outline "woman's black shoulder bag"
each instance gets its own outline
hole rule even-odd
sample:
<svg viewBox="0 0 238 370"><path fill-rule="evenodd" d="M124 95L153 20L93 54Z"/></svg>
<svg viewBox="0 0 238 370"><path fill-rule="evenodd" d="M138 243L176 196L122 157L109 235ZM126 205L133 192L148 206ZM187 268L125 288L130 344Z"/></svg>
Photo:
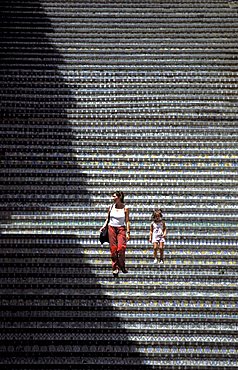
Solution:
<svg viewBox="0 0 238 370"><path fill-rule="evenodd" d="M100 233L99 238L101 245L105 243L109 243L108 227L109 222L110 218L110 214L112 207L112 205L108 213L107 223L105 228Z"/></svg>

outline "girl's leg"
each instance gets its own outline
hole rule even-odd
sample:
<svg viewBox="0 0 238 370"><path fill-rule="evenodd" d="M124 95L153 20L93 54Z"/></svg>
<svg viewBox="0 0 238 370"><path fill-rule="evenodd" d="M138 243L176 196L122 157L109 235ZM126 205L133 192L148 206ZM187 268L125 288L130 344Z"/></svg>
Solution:
<svg viewBox="0 0 238 370"><path fill-rule="evenodd" d="M114 271L118 270L118 265L117 244L117 235L116 228L109 225L108 227L109 237L110 250L111 256L112 266L112 270Z"/></svg>
<svg viewBox="0 0 238 370"><path fill-rule="evenodd" d="M125 266L125 260L126 242L126 231L124 226L116 228L118 229L117 241L118 239L118 245L117 249L118 255L118 265L124 273L128 271L126 269Z"/></svg>
<svg viewBox="0 0 238 370"><path fill-rule="evenodd" d="M154 262L157 262L157 258L159 257L157 257L158 247L158 243L156 242L153 243L153 248Z"/></svg>
<svg viewBox="0 0 238 370"><path fill-rule="evenodd" d="M159 244L160 257L160 261L164 261L164 242L161 241Z"/></svg>

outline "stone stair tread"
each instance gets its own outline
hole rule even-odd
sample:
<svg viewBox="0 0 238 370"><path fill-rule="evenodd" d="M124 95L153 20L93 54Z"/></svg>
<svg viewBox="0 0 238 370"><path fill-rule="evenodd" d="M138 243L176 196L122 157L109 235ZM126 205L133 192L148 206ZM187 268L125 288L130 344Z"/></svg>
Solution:
<svg viewBox="0 0 238 370"><path fill-rule="evenodd" d="M59 370L68 366L72 370L108 370L119 366L127 370L148 369L237 370L237 298L237 154L237 28L238 6L236 1L212 0L175 0L161 1L117 0L53 1L23 0L19 2L0 3L3 15L1 45L3 52L1 75L2 118L1 122L2 146L0 153L1 170L0 221L0 304L0 340L1 364L4 369ZM127 245L126 262L129 272L115 279L112 274L109 245L101 246L98 239L99 229L104 221L111 194L116 189L124 189L130 210L132 240ZM157 207L163 208L168 231L164 267L153 264L153 246L147 241L152 210Z"/></svg>

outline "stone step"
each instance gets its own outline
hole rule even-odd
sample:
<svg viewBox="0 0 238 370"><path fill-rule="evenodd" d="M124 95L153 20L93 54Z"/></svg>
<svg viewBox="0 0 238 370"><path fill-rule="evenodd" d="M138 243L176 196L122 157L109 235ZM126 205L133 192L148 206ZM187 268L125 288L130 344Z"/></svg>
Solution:
<svg viewBox="0 0 238 370"><path fill-rule="evenodd" d="M193 146L187 148L183 147L181 148L190 150L197 149L198 145L194 137L200 136L204 136L201 142L203 145L208 142L211 145L222 147L227 136L230 138L232 134L237 142L236 133L237 135L237 129L235 125L235 121L227 121L225 128L223 122L216 125L210 124L208 128L199 121L195 122L187 122L184 120L178 123L175 119L169 126L165 121L161 120L159 126L155 126L153 119L146 121L137 121L137 124L133 126L126 120L126 122L117 121L117 123L112 121L105 123L105 121L99 119L95 122L74 123L71 127L67 124L61 125L57 125L53 123L50 127L49 124L42 124L40 119L37 127L21 124L22 123L12 121L12 127L5 123L2 123L0 130L6 135L5 140L19 135L19 138L24 139L28 137L34 138L37 134L45 140L49 140L50 144L52 138L60 138L63 134L70 137L77 137L77 133L82 134L83 130L93 134L101 134L101 139L103 139L106 134L117 134L122 133L132 137L136 135L139 136L138 129L140 130L140 133L151 135L151 134L160 133L161 137L168 135L172 137L180 135L188 135L195 147ZM118 143L107 142L107 146L112 150L117 150ZM128 143L121 143L121 148L131 150L130 140ZM213 135L218 136L215 144L212 139L208 139ZM171 147L176 150L176 143L172 143ZM101 145L100 143L95 143L96 147ZM153 151L152 147L148 148L148 151ZM143 152L144 145L140 148ZM124 123L125 127L119 127ZM207 134L209 134L209 138L207 138Z"/></svg>
<svg viewBox="0 0 238 370"><path fill-rule="evenodd" d="M171 166L177 164L184 163L184 164L192 162L195 165L199 165L202 167L202 162L206 161L206 166L208 167L214 165L214 162L219 165L221 161L224 167L227 167L229 163L236 168L238 156L237 148L229 154L229 150L226 154L218 154L206 155L205 153L201 154L184 154L184 156L176 154L167 155L151 153L144 154L142 153L136 155L129 151L123 153L115 151L110 153L105 148L104 151L97 151L92 154L88 153L76 154L75 156L78 162L93 161L102 161L105 163L114 161L116 162L120 161L121 165L128 162L138 162L143 159L142 165L148 166L152 163L156 163L159 167L164 164L169 165L171 162ZM22 165L27 165L31 166L33 162L39 160L39 165L44 157L46 158L49 165L57 163L57 165L61 159L64 165L70 166L75 165L75 158L65 157L54 154L42 157L42 153L36 154L24 154L18 153L18 158L17 153L13 153L7 156L13 166L17 164Z"/></svg>
<svg viewBox="0 0 238 370"><path fill-rule="evenodd" d="M170 239L166 244L166 258L183 257L190 258L199 256L202 260L208 257L208 258L213 259L214 257L219 258L223 258L226 260L232 258L237 258L238 254L237 249L237 245L231 246L226 245L215 246L212 248L202 244L196 246L183 247L179 245L175 246L170 245ZM108 257L109 249L104 247L99 249L97 245L78 246L74 250L71 246L70 252L66 253L58 247L57 249L50 249L45 246L44 248L33 245L38 248L35 253L35 258L49 258L49 260L53 258L64 258L70 260L75 259L76 260L81 258L81 254L83 253L84 257L97 258L101 259ZM0 252L0 256L2 256L3 260L13 258L18 258L22 257L27 258L33 258L34 254L30 248L31 247L26 248L19 246L15 247L8 246L4 248L4 244ZM145 259L152 258L152 254L153 248L151 243L139 245L131 240L127 250L127 254L128 258L134 256L138 258L143 258ZM59 254L60 251L63 254Z"/></svg>
<svg viewBox="0 0 238 370"><path fill-rule="evenodd" d="M213 271L205 277L197 273L192 273L191 277L186 269L179 271L173 271L171 267L166 265L166 269L159 270L158 275L151 276L146 269L143 275L126 274L119 283L121 288L127 290L131 288L134 289L143 289L148 288L149 291L163 288L169 289L175 287L176 289L184 287L184 289L189 288L200 289L204 286L206 290L217 288L221 290L232 289L234 288L237 280L237 276L231 268L230 271L217 271L215 275ZM43 272L41 277L37 273L31 272L33 273L28 272L24 274L18 272L14 273L14 268L11 273L9 265L7 271L0 274L0 284L5 289L8 283L11 288L15 286L18 287L39 287L46 286L51 287L55 285L58 290L59 285L71 287L76 286L79 288L98 288L102 287L106 289L113 289L113 288L117 282L112 280L111 274L108 276L93 276L89 274L86 276L79 273L74 275L66 274L59 276L56 274ZM106 271L105 265L102 265L103 270L108 273L109 267ZM170 282L172 278L174 282Z"/></svg>
<svg viewBox="0 0 238 370"><path fill-rule="evenodd" d="M112 293L104 295L102 290L88 296L84 295L86 291L81 290L77 291L66 288L65 290L55 289L55 291L45 290L45 292L36 288L29 291L25 290L21 293L20 291L13 294L10 290L8 293L0 295L0 299L3 310L5 306L13 307L24 308L27 303L34 306L41 307L43 312L48 307L59 309L66 305L65 309L72 310L77 309L79 310L93 308L98 311L110 308L116 310L125 309L129 311L139 309L147 310L148 308L152 311L157 311L158 307L165 309L173 309L178 311L184 308L188 310L195 308L197 310L206 311L207 309L214 310L214 312L219 312L224 309L234 311L236 311L237 303L237 295L227 294L221 294L222 299L219 299L219 291L216 295L213 292L200 294L192 293L185 290L180 294L175 290L174 292L166 291L156 296L156 294L143 296L143 294L139 295L131 296L127 294L123 295L122 290L117 289L116 293L121 292L119 296Z"/></svg>
<svg viewBox="0 0 238 370"><path fill-rule="evenodd" d="M169 298L172 302L178 295L184 299L202 300L205 299L229 299L235 303L237 303L237 299L238 297L235 284L227 285L223 289L221 284L217 284L213 286L209 286L200 284L193 287L189 284L180 284L175 281L174 285L163 282L159 284L154 284L154 287L149 288L146 286L138 286L133 289L129 284L127 287L113 284L106 286L103 285L96 288L94 286L84 287L78 284L45 284L28 284L20 283L5 285L1 283L1 295L2 299L8 299L9 296L16 297L19 293L23 296L30 296L34 295L41 296L45 293L45 297L53 297L63 291L67 291L67 296L75 299L87 297L88 299L92 299L96 298L102 294L102 288L104 298L113 298L116 294L121 300L125 300L130 296L132 301L141 300L143 305L143 300L158 299L158 294L161 299ZM120 281L124 278L120 277Z"/></svg>
<svg viewBox="0 0 238 370"><path fill-rule="evenodd" d="M225 180L222 186L220 183L216 186L209 185L205 186L193 185L184 187L183 185L178 186L172 185L174 186L165 185L161 180L161 185L159 186L155 183L153 184L146 182L143 184L139 185L135 183L134 191L135 190L148 197L159 191L161 197L168 192L172 193L174 197L175 196L188 193L189 194L196 195L196 193L200 193L202 197L207 196L216 192L217 198L219 195L224 196L229 192L229 196L233 195L235 198L238 190L234 188L234 184L227 184ZM67 186L67 190L73 193L85 189L84 185L78 186L75 184L65 185L64 183L60 185L58 184L56 185L48 183L39 185L39 183L35 185L33 184L27 185L29 184L24 185L24 193L31 191L32 194L36 192L39 194L47 193L50 198L50 194L54 192L60 192L64 191L66 185ZM12 184L10 185L6 184L1 186L3 193L7 194L16 193L16 184ZM123 188L127 195L127 197L130 197L131 189L133 182L131 182L130 187L128 185L123 187ZM104 193L110 193L112 188L113 183L110 183L106 188L105 184L101 191L104 190ZM94 185L88 186L88 190L92 192L97 192L98 188L98 184ZM145 186L150 186L150 188L145 191ZM46 217L42 217L41 220L45 218ZM116 187L117 185L116 181L115 183ZM161 187L163 190L160 191ZM84 216L82 214L81 218ZM199 217L197 215L197 220ZM27 218L25 216L25 221Z"/></svg>
<svg viewBox="0 0 238 370"><path fill-rule="evenodd" d="M165 262L163 266L158 266L153 263L153 256L151 251L151 258L144 258L136 257L132 258L128 255L127 260L127 266L129 270L129 276L139 273L139 277L143 277L147 273L147 269L151 270L155 274L160 273L160 269L164 269L168 270L180 268L184 270L186 275L188 269L197 269L202 271L208 268L214 268L215 270L220 269L219 271L221 275L227 271L233 271L236 275L237 258L210 258L212 257L202 259L198 257L190 256L184 256L174 257L173 259L165 254ZM53 272L62 269L72 269L74 272L76 267L80 268L88 274L87 265L89 265L97 270L101 270L105 273L104 268L109 270L111 264L110 260L109 251L106 259L101 256L89 257L81 255L78 259L73 258L65 260L62 258L50 258L48 263L42 258L35 257L35 261L31 258L18 258L18 260L11 263L7 257L4 261L7 271L11 274L16 268L16 272L25 270L22 268L23 264L29 273L38 267L43 271L48 269Z"/></svg>
<svg viewBox="0 0 238 370"><path fill-rule="evenodd" d="M103 289L104 296L111 296L116 293L121 299L132 295L134 299L140 298L144 296L147 299L157 297L155 296L166 297L171 296L171 299L178 294L185 298L191 296L196 300L197 298L204 297L210 298L211 296L218 297L217 291L221 299L229 297L234 300L237 299L236 288L236 282L231 283L225 282L211 284L199 282L179 282L175 280L173 283L162 280L158 283L140 284L135 278L135 281L129 283L122 282L123 278L120 279L120 286L116 287L114 282L107 283L103 282L96 284L82 284L75 282L61 282L63 281L49 283L49 281L44 283L44 279L40 282L31 282L32 278L28 283L24 278L23 281L14 282L4 281L1 277L0 282L2 295L11 293L15 295L21 292L21 294L30 294L34 293L41 294L46 290L48 295L61 290L67 290L69 295L73 294L73 291L82 292L78 295L96 296L101 294L101 289ZM187 293L184 292L186 289Z"/></svg>
<svg viewBox="0 0 238 370"><path fill-rule="evenodd" d="M90 243L84 244L80 244L78 240L75 242L68 240L57 239L53 241L49 238L38 244L34 239L29 240L25 240L25 244L19 239L15 238L10 242L1 238L1 243L2 247L0 253L4 257L15 256L31 256L37 253L37 256L58 255L65 258L68 257L77 256L81 253L92 255L98 254L103 255L110 249L108 248L102 248L98 249L98 241L91 240ZM237 252L237 244L236 240L231 241L225 240L217 241L213 244L208 241L198 240L196 244L176 240L168 237L166 245L166 253L168 256L179 255L185 255L190 256L193 254L203 256L209 255L210 256L236 256ZM127 253L148 258L151 252L150 248L151 244L144 240L137 240L133 238L130 242L130 246ZM65 250L65 245L67 245L67 250Z"/></svg>
<svg viewBox="0 0 238 370"><path fill-rule="evenodd" d="M171 359L171 354L168 350L168 354L163 355L159 354L159 358L155 358L148 355L149 350L144 354L132 353L131 356L127 355L127 357L121 355L121 350L117 353L114 352L102 355L101 352L98 357L90 355L88 356L72 354L73 347L69 344L67 347L67 352L63 355L51 358L49 353L51 353L49 345L47 354L43 353L40 360L33 360L31 363L31 369L44 370L46 365L51 369L63 369L65 365L61 364L70 364L71 370L77 370L79 366L83 366L83 370L102 370L109 369L116 364L123 367L126 370L136 370L143 366L143 368L149 370L151 366L164 367L162 368L171 370L177 367L185 366L191 369L197 370L199 365L199 370L215 369L220 370L236 370L237 366L237 361L232 359L227 359L227 355L223 356L226 358L212 359L212 356L200 355L188 356L188 353L185 357L181 355L175 356L175 358ZM6 366L6 364L24 365L26 363L25 358L19 355L17 358L13 357L2 362ZM201 348L200 353L207 352Z"/></svg>
<svg viewBox="0 0 238 370"><path fill-rule="evenodd" d="M125 324L121 323L118 326L118 318L115 317L110 319L102 318L104 320L96 321L92 316L90 321L89 317L86 323L83 318L71 320L69 318L65 317L63 322L59 317L53 323L54 329L68 329L73 331L87 329L97 331L101 329L106 330L113 330L118 329L118 333L125 328L132 333L138 331L141 333L146 332L149 334L155 330L159 333L164 334L165 332L170 333L175 333L179 334L184 333L187 329L192 334L204 333L205 334L234 334L237 329L237 323L232 324L228 322L197 322L195 323L190 321L180 322L182 321L167 322L158 318L154 320L146 318L143 320L138 316L129 320L125 320ZM35 326L35 322L25 318L22 318L20 326L22 330L29 331ZM15 331L14 320L10 318L1 325L1 329L7 332L11 330ZM39 328L44 329L49 328L49 324L51 320L46 320L48 319L43 317L37 318L36 316ZM227 350L231 347L235 348L235 345L227 345ZM237 349L233 352L236 353Z"/></svg>
<svg viewBox="0 0 238 370"><path fill-rule="evenodd" d="M15 214L11 216L11 223L15 225L24 225L22 226L31 225L34 229L34 225L50 226L55 225L56 227L60 225L84 227L90 225L94 228L98 225L99 228L106 217L106 206L105 208L105 212L83 212L80 214L56 214L56 213L41 215L40 213L36 214L20 215ZM167 210L165 215L167 224L171 230L177 227L191 226L195 225L198 227L202 227L207 226L208 228L225 227L236 227L237 225L238 218L236 213L231 211L227 214L222 215L218 213L216 214L203 214L200 218L200 215L194 213L190 214L186 210L184 213L178 212L178 214L173 214ZM141 212L135 211L134 207L130 207L130 219L133 224L132 226L134 230L140 228L148 231L151 221L151 212L147 211ZM8 221L4 226L9 223Z"/></svg>
<svg viewBox="0 0 238 370"><path fill-rule="evenodd" d="M78 237L80 242L87 240L85 244L91 244L93 240L98 240L99 244L99 229L102 224L93 227L84 225L80 227L77 225L74 226L66 224L62 225L59 222L58 225L38 225L34 224L24 225L16 225L4 224L0 226L1 233L5 236L13 234L17 236L20 234L33 237L37 235L45 237L51 235L59 237L61 235L69 237L71 236ZM214 240L222 240L226 239L231 240L235 240L237 237L236 229L235 225L232 229L228 226L225 227L221 234L220 227L210 227L197 225L182 228L180 227L175 227L171 228L168 241L182 239L180 240L192 239L199 240L203 239ZM148 228L143 230L139 229L134 230L131 236L137 240L146 240L148 236ZM201 244L204 242L200 242L197 244Z"/></svg>
<svg viewBox="0 0 238 370"><path fill-rule="evenodd" d="M144 279L150 279L153 281L158 281L158 272L161 279L165 276L170 276L175 280L175 276L185 280L189 278L200 279L205 276L212 280L214 277L223 278L221 277L232 276L237 277L236 265L229 264L225 265L205 264L204 263L192 264L194 265L178 263L171 264L169 260L165 260L165 267L167 268L158 269L158 266L154 266L153 262L153 258L151 255L151 263L146 265L137 260L136 263L132 262L130 267L131 273L123 276L123 281L127 282L127 281L135 278L139 281L144 281ZM79 280L82 278L91 279L97 277L101 279L103 278L112 279L110 257L108 260L98 261L90 264L82 257L81 263L74 264L65 262L60 265L58 264L50 265L45 262L38 266L37 263L34 262L23 265L19 263L7 263L2 267L1 274L4 276L26 276L33 277L38 276L40 267L40 271L44 276L57 277L61 277L65 278L70 277L75 277ZM153 269L154 274L151 273Z"/></svg>
<svg viewBox="0 0 238 370"><path fill-rule="evenodd" d="M229 309L229 313L222 307L219 312L211 307L204 310L201 308L189 306L188 305L182 309L184 310L176 310L176 307L158 307L154 309L140 307L140 309L129 309L125 307L117 311L116 315L112 307L108 307L101 311L96 309L93 307L89 309L85 308L80 310L70 310L68 306L62 307L53 307L49 310L45 310L38 307L32 307L31 317L33 321L45 322L50 321L54 318L56 322L60 321L79 320L85 320L97 322L104 321L112 322L122 320L126 322L155 322L159 321L161 323L194 323L192 324L199 323L211 325L219 323L221 326L226 323L233 323L237 324L238 319L237 310L235 309ZM4 311L0 311L0 317L5 317L6 321L10 322L17 318L22 322L31 321L28 310L21 306L14 306L4 307Z"/></svg>

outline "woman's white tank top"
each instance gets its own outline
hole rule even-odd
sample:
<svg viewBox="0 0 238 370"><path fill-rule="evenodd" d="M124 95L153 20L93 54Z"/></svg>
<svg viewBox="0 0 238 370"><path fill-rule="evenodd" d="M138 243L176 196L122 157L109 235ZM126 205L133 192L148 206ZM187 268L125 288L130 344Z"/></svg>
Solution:
<svg viewBox="0 0 238 370"><path fill-rule="evenodd" d="M112 226L117 227L126 225L125 224L125 208L119 209L114 207L116 206L114 204L111 210L110 215L109 225Z"/></svg>

